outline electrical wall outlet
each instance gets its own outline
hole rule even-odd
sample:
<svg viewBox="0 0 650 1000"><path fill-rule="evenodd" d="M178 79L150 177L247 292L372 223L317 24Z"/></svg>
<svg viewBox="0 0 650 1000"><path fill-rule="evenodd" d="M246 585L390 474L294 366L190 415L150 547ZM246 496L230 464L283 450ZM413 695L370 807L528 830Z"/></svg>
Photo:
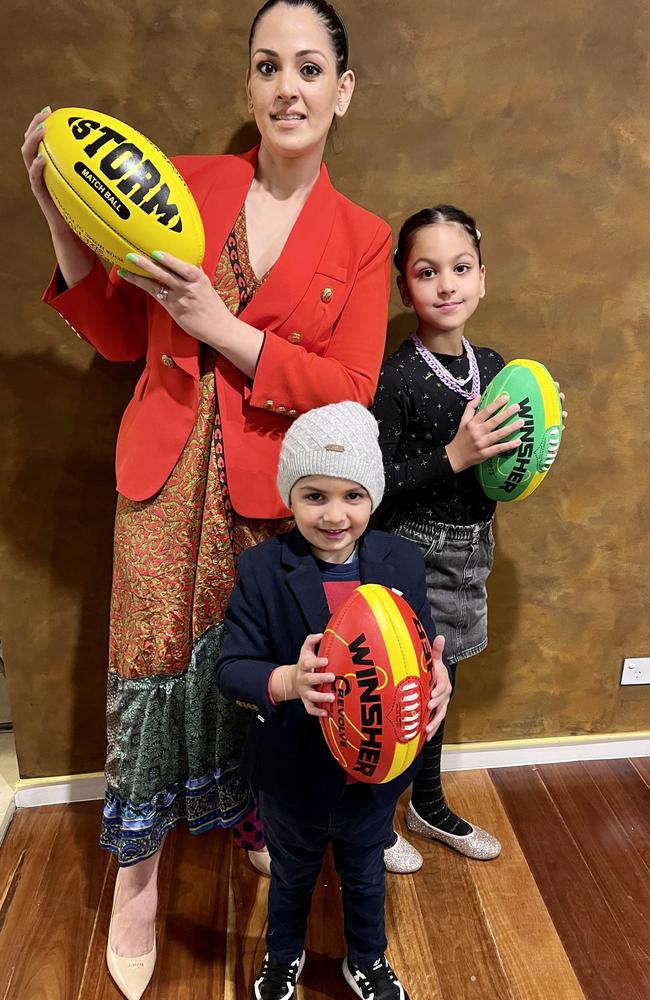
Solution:
<svg viewBox="0 0 650 1000"><path fill-rule="evenodd" d="M650 685L650 657L624 658L620 684L623 685Z"/></svg>

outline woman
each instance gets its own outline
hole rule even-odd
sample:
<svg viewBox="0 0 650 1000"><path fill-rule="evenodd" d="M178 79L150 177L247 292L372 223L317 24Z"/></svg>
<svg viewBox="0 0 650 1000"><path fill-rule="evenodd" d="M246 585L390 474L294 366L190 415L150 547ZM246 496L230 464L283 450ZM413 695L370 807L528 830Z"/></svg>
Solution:
<svg viewBox="0 0 650 1000"><path fill-rule="evenodd" d="M117 446L117 503L109 670L107 791L102 841L120 861L107 952L110 972L126 996L140 998L154 970L158 864L164 832L182 818L196 830L240 821L240 842L255 850L264 845L232 772L222 727L217 729L217 767L201 742L224 708L215 703L202 650L190 660L193 641L223 615L233 582L237 552L286 527L287 514L274 487L281 438L293 418L311 408L349 398L370 406L378 377L385 337L388 295L390 230L384 222L345 199L332 188L322 158L331 122L346 115L356 81L347 66L347 38L337 14L324 0L270 0L258 13L251 28L247 94L262 139L258 148L243 156L183 157L176 161L199 205L206 229L206 256L202 270L169 257L135 260L150 278L107 272L64 222L44 187L37 145L47 127L48 108L33 118L22 149L34 193L50 227L58 266L44 299L107 359L130 360L146 355L147 364L122 421ZM239 730L226 714L226 736L236 743Z"/></svg>

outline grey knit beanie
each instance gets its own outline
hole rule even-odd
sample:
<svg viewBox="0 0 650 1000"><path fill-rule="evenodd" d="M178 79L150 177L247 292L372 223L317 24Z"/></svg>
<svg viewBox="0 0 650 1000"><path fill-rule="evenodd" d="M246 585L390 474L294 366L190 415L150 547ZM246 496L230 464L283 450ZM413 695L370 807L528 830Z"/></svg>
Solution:
<svg viewBox="0 0 650 1000"><path fill-rule="evenodd" d="M289 507L291 490L298 480L307 476L325 475L351 480L363 486L369 492L373 511L377 508L383 496L385 482L382 456L378 441L378 425L371 413L358 402L344 401L308 411L295 420L287 432L281 448L277 478L278 491L285 505Z"/></svg>

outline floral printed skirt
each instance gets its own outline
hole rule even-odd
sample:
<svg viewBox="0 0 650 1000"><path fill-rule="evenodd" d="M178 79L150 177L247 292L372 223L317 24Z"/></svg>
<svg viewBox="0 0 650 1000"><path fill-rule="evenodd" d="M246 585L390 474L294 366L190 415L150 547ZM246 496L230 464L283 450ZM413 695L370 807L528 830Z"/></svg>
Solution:
<svg viewBox="0 0 650 1000"><path fill-rule="evenodd" d="M289 527L290 521L240 519L232 510L228 498L213 367L209 363L201 378L199 408L194 429L175 468L162 490L152 499L136 503L119 495L116 513L107 706L108 747L106 771L107 787L100 844L115 853L121 865L131 865L152 855L160 847L166 831L183 820L195 834L216 827L234 827L239 845L257 850L264 844L256 803L239 776L237 761L249 720L249 712L223 699L214 682L214 667L220 651L224 614L235 579L235 561L241 551Z"/></svg>

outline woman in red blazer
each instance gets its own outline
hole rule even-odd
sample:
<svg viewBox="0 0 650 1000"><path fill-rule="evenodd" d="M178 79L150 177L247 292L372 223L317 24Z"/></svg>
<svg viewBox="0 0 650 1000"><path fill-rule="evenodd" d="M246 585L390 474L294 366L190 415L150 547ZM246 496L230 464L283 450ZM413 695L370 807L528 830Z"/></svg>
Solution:
<svg viewBox="0 0 650 1000"><path fill-rule="evenodd" d="M338 16L324 0L270 0L257 14L251 32L247 93L261 136L260 146L246 155L181 157L176 161L198 203L205 225L207 250L202 270L170 258L136 259L151 278L107 271L60 217L43 184L37 145L47 126L48 109L33 118L22 151L33 189L50 227L59 266L44 300L106 358L118 361L146 357L146 365L121 424L117 448L117 504L109 666L107 792L101 841L120 861L108 954L110 970L126 996L141 996L155 962L156 876L163 834L182 818L195 830L239 823L235 830L258 864L264 864L263 840L232 760L244 730L232 707L217 701L204 640L191 646L223 614L234 580L235 557L244 548L284 528L288 514L274 488L281 437L294 417L311 408L348 398L371 405L384 349L388 296L390 232L387 224L344 198L333 188L321 159L332 120L345 114L354 90L354 76L347 68L347 38Z"/></svg>
<svg viewBox="0 0 650 1000"><path fill-rule="evenodd" d="M279 518L289 516L276 491L275 480L280 444L289 422L304 411L347 398L371 405L383 354L387 313L390 229L383 221L343 197L333 188L324 163L278 259L260 289L235 319L214 291L212 280L225 244L258 172L263 151L259 147L242 156L187 156L173 160L196 198L205 226L207 241L204 270L183 265L191 279L162 302L156 297L163 283L178 278L181 261L164 270L139 257L138 262L157 276L148 287L146 279L110 277L96 257L89 276L61 294L56 273L43 298L107 359L126 362L146 355L146 366L122 420L117 446L117 490L132 500L147 500L163 486L178 459L193 426L198 409L201 341L217 350L216 377L230 499L237 513L250 518ZM172 315L172 297L204 293L210 312L205 331L188 320L189 333ZM248 335L251 356L241 354L241 342ZM255 490L251 490L250 472L255 471ZM144 297L141 287L153 293Z"/></svg>

